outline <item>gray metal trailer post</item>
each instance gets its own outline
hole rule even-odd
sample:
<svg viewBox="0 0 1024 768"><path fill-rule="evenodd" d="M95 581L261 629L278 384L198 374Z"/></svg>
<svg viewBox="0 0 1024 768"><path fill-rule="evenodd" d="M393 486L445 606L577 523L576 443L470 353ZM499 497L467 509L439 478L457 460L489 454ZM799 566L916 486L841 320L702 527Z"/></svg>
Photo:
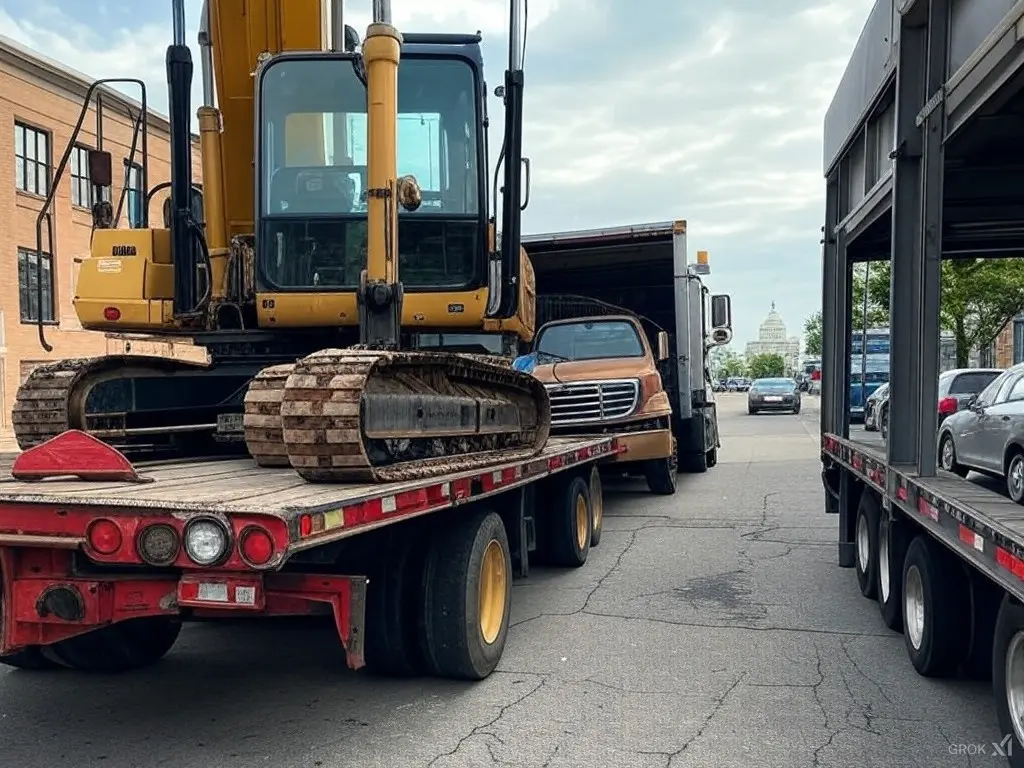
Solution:
<svg viewBox="0 0 1024 768"><path fill-rule="evenodd" d="M877 599L884 624L904 633L908 655L920 674L939 677L963 672L992 678L999 723L1005 738L999 747L1015 767L1024 765L1024 509L998 493L936 468L941 259L1020 257L1024 245L1024 0L878 0L869 16L825 120L826 223L823 232L822 460L827 512L838 514L840 566L855 568L862 595ZM848 416L852 265L858 261L888 259L892 265L889 443L862 433L851 434Z"/></svg>

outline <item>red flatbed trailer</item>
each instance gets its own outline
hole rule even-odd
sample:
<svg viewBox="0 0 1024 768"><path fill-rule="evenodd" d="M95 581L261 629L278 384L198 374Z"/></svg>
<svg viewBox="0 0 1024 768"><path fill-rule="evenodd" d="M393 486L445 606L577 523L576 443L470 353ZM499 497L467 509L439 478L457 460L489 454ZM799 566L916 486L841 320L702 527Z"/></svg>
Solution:
<svg viewBox="0 0 1024 768"><path fill-rule="evenodd" d="M115 450L80 432L70 432L22 454L0 479L0 662L24 668L63 666L92 670L118 670L154 663L170 649L185 618L332 614L350 667L370 666L387 674L429 674L475 679L486 677L499 662L507 634L512 576L527 576L531 551L553 565L580 567L600 537L603 507L597 463L621 450L612 436L552 438L539 456L411 482L358 485L312 484L287 469L258 468L249 458L131 464ZM202 554L213 540L223 549Z"/></svg>

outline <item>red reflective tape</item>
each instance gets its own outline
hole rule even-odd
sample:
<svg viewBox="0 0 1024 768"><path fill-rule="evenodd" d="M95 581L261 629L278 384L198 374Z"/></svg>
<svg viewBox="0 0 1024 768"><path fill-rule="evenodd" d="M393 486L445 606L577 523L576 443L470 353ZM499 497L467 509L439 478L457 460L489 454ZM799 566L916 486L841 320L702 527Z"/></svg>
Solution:
<svg viewBox="0 0 1024 768"><path fill-rule="evenodd" d="M928 517L934 521L939 522L939 510L924 499L923 498L918 500L918 509L920 513Z"/></svg>
<svg viewBox="0 0 1024 768"><path fill-rule="evenodd" d="M995 555L996 562L1019 579L1024 579L1024 562L1001 547L997 547Z"/></svg>
<svg viewBox="0 0 1024 768"><path fill-rule="evenodd" d="M851 458L851 463L854 469L859 470L863 469L863 459L859 455L855 454Z"/></svg>
<svg viewBox="0 0 1024 768"><path fill-rule="evenodd" d="M563 468L565 465L565 460L563 456L553 456L548 461L548 468L551 470L555 470Z"/></svg>
<svg viewBox="0 0 1024 768"><path fill-rule="evenodd" d="M909 498L909 492L905 486L899 486L897 489L897 499L901 501L907 501Z"/></svg>
<svg viewBox="0 0 1024 768"><path fill-rule="evenodd" d="M452 482L451 487L451 495L453 499L459 500L469 498L472 494L472 478L462 478Z"/></svg>

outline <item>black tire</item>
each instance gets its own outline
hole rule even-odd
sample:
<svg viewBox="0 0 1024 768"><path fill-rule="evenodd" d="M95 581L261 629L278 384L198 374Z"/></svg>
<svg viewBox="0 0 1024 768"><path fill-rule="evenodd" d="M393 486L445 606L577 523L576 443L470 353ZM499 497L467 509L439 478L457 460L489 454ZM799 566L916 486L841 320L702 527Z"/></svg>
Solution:
<svg viewBox="0 0 1024 768"><path fill-rule="evenodd" d="M588 480L578 474L573 474L558 484L558 493L551 511L548 529L549 534L547 551L550 565L556 567L578 568L586 563L592 543L593 521L593 507Z"/></svg>
<svg viewBox="0 0 1024 768"><path fill-rule="evenodd" d="M792 412L794 415L798 415L800 412L800 406L798 406L794 408Z"/></svg>
<svg viewBox="0 0 1024 768"><path fill-rule="evenodd" d="M121 622L55 643L47 647L47 656L65 666L78 671L104 673L124 672L154 665L171 650L181 631L181 622L177 618L159 616L134 619Z"/></svg>
<svg viewBox="0 0 1024 768"><path fill-rule="evenodd" d="M591 548L598 546L600 542L603 529L603 521L604 517L603 508L603 491L601 480L600 473L596 465L592 468L589 480L589 492L592 514Z"/></svg>
<svg viewBox="0 0 1024 768"><path fill-rule="evenodd" d="M756 415L758 412L758 410L750 407L748 405L748 415Z"/></svg>
<svg viewBox="0 0 1024 768"><path fill-rule="evenodd" d="M367 588L365 622L365 660L367 670L373 674L392 677L408 677L422 674L425 670L422 639L418 636L421 626L419 614L424 565L420 548L412 546L412 537L402 536L392 543L378 568L372 573Z"/></svg>
<svg viewBox="0 0 1024 768"><path fill-rule="evenodd" d="M718 461L717 448L713 448L706 452L706 463L708 468L712 468L716 466Z"/></svg>
<svg viewBox="0 0 1024 768"><path fill-rule="evenodd" d="M968 475L969 470L958 462L955 443L950 432L944 432L939 443L939 458L940 468L964 478Z"/></svg>
<svg viewBox="0 0 1024 768"><path fill-rule="evenodd" d="M896 632L901 632L903 628L903 568L907 545L906 524L892 519L885 515L880 515L877 538L877 588L876 593L880 614L886 627Z"/></svg>
<svg viewBox="0 0 1024 768"><path fill-rule="evenodd" d="M863 596L870 599L876 598L878 583L878 529L880 514L878 502L873 492L865 489L861 496L855 520L855 568L860 590Z"/></svg>
<svg viewBox="0 0 1024 768"><path fill-rule="evenodd" d="M993 672L993 643L996 623L1004 591L978 572L972 572L969 579L970 621L969 645L961 668L965 675L976 680L990 680Z"/></svg>
<svg viewBox="0 0 1024 768"><path fill-rule="evenodd" d="M484 510L458 521L437 535L426 559L423 611L424 642L428 666L437 675L454 679L481 680L490 675L499 663L506 643L510 617L512 568L507 533L499 514ZM504 595L495 595L502 608L498 626L487 627L488 640L481 625L480 591L483 587L485 558L501 558L490 563L503 571Z"/></svg>
<svg viewBox="0 0 1024 768"><path fill-rule="evenodd" d="M645 461L644 470L645 478L649 489L652 493L660 495L672 495L676 492L677 486L678 464L677 457L673 456ZM693 454L686 454L684 467L688 468L693 459L690 458ZM706 469L706 458L704 453L699 455Z"/></svg>
<svg viewBox="0 0 1024 768"><path fill-rule="evenodd" d="M1018 504L1024 504L1024 454L1019 449L1015 449L1015 452L1011 455L1006 467L1005 481L1008 494L1012 501Z"/></svg>
<svg viewBox="0 0 1024 768"><path fill-rule="evenodd" d="M1007 668L1012 660L1007 656L1012 648L1015 652L1012 659L1016 674L1020 675L1019 656L1020 643L1024 642L1024 607L1008 594L1003 596L994 631L992 675L992 685L1000 731L1004 736L1009 736L1011 743L1003 746L1003 751L1008 758L1008 763L1015 768L1024 768L1024 745L1018 732L1020 726L1015 728L1010 711L1007 689Z"/></svg>
<svg viewBox="0 0 1024 768"><path fill-rule="evenodd" d="M903 572L904 591L903 614L905 646L911 661L918 673L927 677L949 677L955 674L967 648L969 627L963 618L969 606L965 576L959 563L939 544L923 534L915 537L908 547ZM911 613L917 614L914 605L920 605L920 616L909 617Z"/></svg>
<svg viewBox="0 0 1024 768"><path fill-rule="evenodd" d="M0 657L0 663L18 669L33 671L46 671L61 668L60 664L45 656L39 647L31 646L18 651Z"/></svg>

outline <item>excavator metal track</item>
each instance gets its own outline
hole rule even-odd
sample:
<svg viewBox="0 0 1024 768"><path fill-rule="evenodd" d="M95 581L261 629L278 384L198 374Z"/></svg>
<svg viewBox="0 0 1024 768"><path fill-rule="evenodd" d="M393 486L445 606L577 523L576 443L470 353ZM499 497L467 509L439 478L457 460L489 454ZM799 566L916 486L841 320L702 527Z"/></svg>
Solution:
<svg viewBox="0 0 1024 768"><path fill-rule="evenodd" d="M259 372L250 384L244 399L243 429L247 450L258 465L264 467L289 467L290 463L283 439L281 417L281 405L288 377L294 369L294 364L282 364L268 367Z"/></svg>
<svg viewBox="0 0 1024 768"><path fill-rule="evenodd" d="M208 368L205 364L154 356L132 355L111 355L102 357L69 359L37 366L19 388L12 413L12 422L19 447L24 450L47 441L71 428L85 431L117 447L148 447L148 440L175 432L203 431L210 425L177 424L157 426L149 428L133 428L128 426L129 411L125 409L120 393L96 391L99 386L120 380L161 377L186 372L202 372Z"/></svg>
<svg viewBox="0 0 1024 768"><path fill-rule="evenodd" d="M383 482L411 480L537 455L545 446L550 430L550 403L546 389L537 379L480 356L425 352L382 351L358 348L322 350L298 361L286 382L280 408L283 441L291 465L304 479L314 482Z"/></svg>

